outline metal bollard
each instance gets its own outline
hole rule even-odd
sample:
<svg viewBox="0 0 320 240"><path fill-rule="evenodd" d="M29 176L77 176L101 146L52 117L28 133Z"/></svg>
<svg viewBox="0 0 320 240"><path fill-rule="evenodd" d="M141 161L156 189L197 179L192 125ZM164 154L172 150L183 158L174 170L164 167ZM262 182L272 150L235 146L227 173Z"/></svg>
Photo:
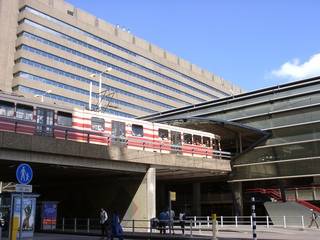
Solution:
<svg viewBox="0 0 320 240"><path fill-rule="evenodd" d="M77 232L77 218L74 218L74 232Z"/></svg>
<svg viewBox="0 0 320 240"><path fill-rule="evenodd" d="M224 222L223 221L223 216L221 216L221 225L220 223L221 227L223 227Z"/></svg>
<svg viewBox="0 0 320 240"><path fill-rule="evenodd" d="M132 223L132 232L135 232L135 220L133 218Z"/></svg>
<svg viewBox="0 0 320 240"><path fill-rule="evenodd" d="M64 233L65 227L65 218L63 218L62 221L62 230Z"/></svg>
<svg viewBox="0 0 320 240"><path fill-rule="evenodd" d="M217 236L216 238L217 232L217 218L216 214L212 214L212 240L217 240Z"/></svg>
<svg viewBox="0 0 320 240"><path fill-rule="evenodd" d="M283 216L283 224L284 228L288 227L286 225L286 216Z"/></svg>
<svg viewBox="0 0 320 240"><path fill-rule="evenodd" d="M303 230L305 228L304 221L304 216L301 216L301 220L302 228Z"/></svg>
<svg viewBox="0 0 320 240"><path fill-rule="evenodd" d="M255 205L255 198L253 197L251 198L252 204L252 208L251 206L252 214L252 224L253 222L252 226L253 240L257 240L256 227L256 220Z"/></svg>
<svg viewBox="0 0 320 240"><path fill-rule="evenodd" d="M90 219L88 217L87 222L87 232L90 233Z"/></svg>
<svg viewBox="0 0 320 240"><path fill-rule="evenodd" d="M235 217L235 224L237 228L238 226L238 219L236 215Z"/></svg>
<svg viewBox="0 0 320 240"><path fill-rule="evenodd" d="M190 237L194 236L192 234L192 232L193 220L191 218L190 225Z"/></svg>
<svg viewBox="0 0 320 240"><path fill-rule="evenodd" d="M266 216L267 228L269 228L269 218L270 217Z"/></svg>

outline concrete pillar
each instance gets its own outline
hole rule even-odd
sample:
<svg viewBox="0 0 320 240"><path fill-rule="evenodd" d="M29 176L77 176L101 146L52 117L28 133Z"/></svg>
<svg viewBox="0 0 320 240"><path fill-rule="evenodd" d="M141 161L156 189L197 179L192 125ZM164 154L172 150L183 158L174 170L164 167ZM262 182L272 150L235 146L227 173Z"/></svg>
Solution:
<svg viewBox="0 0 320 240"><path fill-rule="evenodd" d="M132 200L124 216L124 220L144 220L137 223L136 227L147 227L151 218L155 217L156 213L156 168L149 168L145 175ZM122 224L129 224L129 221Z"/></svg>
<svg viewBox="0 0 320 240"><path fill-rule="evenodd" d="M197 216L201 216L201 187L200 183L193 183L193 197L192 210L192 214Z"/></svg>
<svg viewBox="0 0 320 240"><path fill-rule="evenodd" d="M18 9L18 0L0 0L0 20L1 24L0 45L0 70L1 68L0 77L0 90L11 92L12 87L13 73L14 60L16 36L17 30L17 23L19 10Z"/></svg>
<svg viewBox="0 0 320 240"><path fill-rule="evenodd" d="M239 216L243 216L243 201L242 186L242 182L234 182L229 184L231 184L231 185L233 201L234 209L234 215Z"/></svg>

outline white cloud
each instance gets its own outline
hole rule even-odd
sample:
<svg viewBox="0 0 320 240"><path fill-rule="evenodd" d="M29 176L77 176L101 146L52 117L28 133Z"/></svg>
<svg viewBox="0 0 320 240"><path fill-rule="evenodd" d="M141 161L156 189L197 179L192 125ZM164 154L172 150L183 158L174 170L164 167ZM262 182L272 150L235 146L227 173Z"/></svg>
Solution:
<svg viewBox="0 0 320 240"><path fill-rule="evenodd" d="M319 53L310 57L310 59L303 63L302 62L301 64L299 59L294 59L291 61L284 63L278 70L274 70L270 73L274 76L281 78L292 80L298 80L302 79L316 76L320 76L320 53Z"/></svg>

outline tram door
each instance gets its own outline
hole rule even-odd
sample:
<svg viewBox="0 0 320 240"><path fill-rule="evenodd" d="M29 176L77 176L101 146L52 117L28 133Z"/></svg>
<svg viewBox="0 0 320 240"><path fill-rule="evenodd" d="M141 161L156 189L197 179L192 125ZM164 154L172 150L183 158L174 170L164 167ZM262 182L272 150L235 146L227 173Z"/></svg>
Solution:
<svg viewBox="0 0 320 240"><path fill-rule="evenodd" d="M126 133L125 124L124 122L116 121L112 121L111 126L112 124L112 143L122 143L122 144L126 143Z"/></svg>
<svg viewBox="0 0 320 240"><path fill-rule="evenodd" d="M37 108L36 115L36 132L38 135L47 136L53 136L53 128L54 112L53 110L41 108Z"/></svg>
<svg viewBox="0 0 320 240"><path fill-rule="evenodd" d="M182 144L181 137L181 133L176 131L171 131L171 151L175 153L183 153L181 152L182 150L181 146Z"/></svg>

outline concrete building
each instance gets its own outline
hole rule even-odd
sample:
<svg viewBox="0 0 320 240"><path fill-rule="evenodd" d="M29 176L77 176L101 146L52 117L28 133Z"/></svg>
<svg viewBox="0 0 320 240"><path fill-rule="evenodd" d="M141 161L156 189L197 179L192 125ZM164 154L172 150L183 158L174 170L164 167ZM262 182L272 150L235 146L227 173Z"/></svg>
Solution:
<svg viewBox="0 0 320 240"><path fill-rule="evenodd" d="M231 162L233 172L224 178L219 177L215 179L204 178L201 182L191 182L198 191L198 195L184 189L183 184L176 184L177 194L186 195L185 199L176 204L180 206L189 205L191 198L198 197L198 206L192 206L198 210L193 212L200 215L208 214L214 209L219 215L232 213L232 205L237 206L232 214L250 214L250 195L255 194L258 200L258 214L265 215L263 204L272 198L281 201L298 201L306 207L316 209L320 202L320 191L319 184L320 168L319 135L320 77L313 78L254 91L227 98L212 101L152 115L144 118L145 120L167 122L175 125L210 131L217 133L221 136L223 149L232 152L234 156ZM172 186L171 182L162 182L165 187ZM291 209L291 216L295 216L294 209ZM284 216L277 209L277 216ZM310 206L310 201L315 205Z"/></svg>
<svg viewBox="0 0 320 240"><path fill-rule="evenodd" d="M46 101L59 104L67 104L79 107L88 107L90 83L92 83L92 100L93 108L97 108L101 102L102 110L119 115L135 117L141 116L215 99L243 92L240 88L207 71L156 46L100 19L61 0L0 0L0 9L1 32L0 39L0 65L1 69L0 78L0 90L14 93L28 97L41 96ZM105 72L105 68L112 68L111 72ZM102 83L100 91L99 85L100 79Z"/></svg>

